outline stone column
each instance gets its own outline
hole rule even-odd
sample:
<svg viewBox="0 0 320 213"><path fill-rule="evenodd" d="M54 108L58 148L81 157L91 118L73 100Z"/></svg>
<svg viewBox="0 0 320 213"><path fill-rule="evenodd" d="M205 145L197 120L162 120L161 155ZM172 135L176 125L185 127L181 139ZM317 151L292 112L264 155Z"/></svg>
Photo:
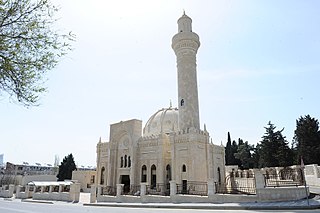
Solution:
<svg viewBox="0 0 320 213"><path fill-rule="evenodd" d="M95 203L97 199L97 193L96 186L91 186L90 193L90 203Z"/></svg>
<svg viewBox="0 0 320 213"><path fill-rule="evenodd" d="M51 184L49 187L49 193L52 193L53 189L53 186Z"/></svg>
<svg viewBox="0 0 320 213"><path fill-rule="evenodd" d="M210 196L216 195L215 194L215 184L213 179L209 179L207 184L209 185L207 185L208 189L207 187L208 193L207 191L209 197Z"/></svg>
<svg viewBox="0 0 320 213"><path fill-rule="evenodd" d="M100 184L98 187L98 196L102 195L102 186Z"/></svg>
<svg viewBox="0 0 320 213"><path fill-rule="evenodd" d="M19 185L16 187L16 198L20 198L20 194L21 188L23 186Z"/></svg>
<svg viewBox="0 0 320 213"><path fill-rule="evenodd" d="M69 194L72 201L76 203L79 202L80 196L80 192L81 184L79 183L75 183L70 185L70 190Z"/></svg>
<svg viewBox="0 0 320 213"><path fill-rule="evenodd" d="M25 197L23 198L29 198L30 194L29 189L29 185L26 185L25 188Z"/></svg>
<svg viewBox="0 0 320 213"><path fill-rule="evenodd" d="M41 195L44 191L44 187L46 186L41 186L40 191Z"/></svg>
<svg viewBox="0 0 320 213"><path fill-rule="evenodd" d="M141 186L140 191L140 196L142 196L146 195L147 190L146 192L147 188L146 190L147 183L140 183L140 188Z"/></svg>
<svg viewBox="0 0 320 213"><path fill-rule="evenodd" d="M14 197L13 196L15 186L11 184L9 186L8 198Z"/></svg>
<svg viewBox="0 0 320 213"><path fill-rule="evenodd" d="M176 181L172 180L171 182L170 180L170 196L172 196L176 195L177 191L177 188Z"/></svg>
<svg viewBox="0 0 320 213"><path fill-rule="evenodd" d="M118 184L116 185L117 187L117 192L116 193L117 197L118 197L123 194L123 190L124 184Z"/></svg>
<svg viewBox="0 0 320 213"><path fill-rule="evenodd" d="M256 186L256 189L263 189L265 185L264 177L262 173L259 169L254 169L254 173Z"/></svg>
<svg viewBox="0 0 320 213"><path fill-rule="evenodd" d="M59 193L62 193L63 187L63 185L59 185Z"/></svg>
<svg viewBox="0 0 320 213"><path fill-rule="evenodd" d="M311 165L313 166L314 176L315 178L319 178L318 165L316 164Z"/></svg>

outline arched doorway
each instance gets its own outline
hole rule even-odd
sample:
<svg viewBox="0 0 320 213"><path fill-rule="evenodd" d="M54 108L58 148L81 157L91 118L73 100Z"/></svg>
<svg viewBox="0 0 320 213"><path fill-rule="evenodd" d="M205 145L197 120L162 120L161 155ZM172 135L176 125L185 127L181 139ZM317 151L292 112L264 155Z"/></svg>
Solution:
<svg viewBox="0 0 320 213"><path fill-rule="evenodd" d="M121 184L124 184L123 193L126 194L130 192L130 176L128 175L122 175L120 176L121 182Z"/></svg>
<svg viewBox="0 0 320 213"><path fill-rule="evenodd" d="M157 166L153 165L151 167L151 186L150 184L151 188L152 189L156 188L156 167Z"/></svg>
<svg viewBox="0 0 320 213"><path fill-rule="evenodd" d="M220 168L219 166L217 170L218 174L218 183L220 186L221 182L221 173Z"/></svg>
<svg viewBox="0 0 320 213"><path fill-rule="evenodd" d="M171 167L169 164L166 166L166 188L165 195L170 195L170 181L172 180Z"/></svg>
<svg viewBox="0 0 320 213"><path fill-rule="evenodd" d="M102 166L101 171L100 184L103 185L104 183L104 179L105 173L104 175L105 171L105 167L103 167Z"/></svg>

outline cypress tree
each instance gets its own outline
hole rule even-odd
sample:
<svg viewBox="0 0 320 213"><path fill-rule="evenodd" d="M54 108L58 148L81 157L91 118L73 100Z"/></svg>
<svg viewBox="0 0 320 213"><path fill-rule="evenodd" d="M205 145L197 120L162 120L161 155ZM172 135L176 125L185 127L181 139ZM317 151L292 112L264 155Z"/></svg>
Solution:
<svg viewBox="0 0 320 213"><path fill-rule="evenodd" d="M296 121L296 127L294 139L295 148L297 153L297 157L296 161L299 162L300 157L303 157L304 163L307 164L320 164L320 138L319 123L317 119L313 118L309 115L307 115L303 117L302 116L297 120Z"/></svg>
<svg viewBox="0 0 320 213"><path fill-rule="evenodd" d="M76 170L76 167L73 156L74 155L70 154L64 158L59 167L59 172L57 176L58 180L58 181L71 180L72 176L72 171Z"/></svg>

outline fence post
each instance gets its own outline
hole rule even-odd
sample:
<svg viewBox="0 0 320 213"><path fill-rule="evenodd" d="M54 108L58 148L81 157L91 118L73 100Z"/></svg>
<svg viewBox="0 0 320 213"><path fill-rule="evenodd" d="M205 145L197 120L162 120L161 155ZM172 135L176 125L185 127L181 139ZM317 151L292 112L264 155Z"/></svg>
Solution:
<svg viewBox="0 0 320 213"><path fill-rule="evenodd" d="M118 198L121 194L122 195L124 184L117 184L117 189L116 194Z"/></svg>
<svg viewBox="0 0 320 213"><path fill-rule="evenodd" d="M96 186L92 185L90 191L90 203L95 203L97 199L97 193Z"/></svg>
<svg viewBox="0 0 320 213"><path fill-rule="evenodd" d="M100 185L99 184L97 192L97 196L103 195L102 194L102 186Z"/></svg>
<svg viewBox="0 0 320 213"><path fill-rule="evenodd" d="M313 164L312 167L313 167L314 175L315 178L319 178L318 165L319 164Z"/></svg>
<svg viewBox="0 0 320 213"><path fill-rule="evenodd" d="M265 183L263 174L262 173L259 169L254 169L254 174L256 186L257 189L261 189L265 187Z"/></svg>
<svg viewBox="0 0 320 213"><path fill-rule="evenodd" d="M23 186L19 185L17 186L16 187L16 198L20 198L20 192L22 187Z"/></svg>
<svg viewBox="0 0 320 213"><path fill-rule="evenodd" d="M14 190L15 186L11 184L9 186L9 191L8 196L9 198L13 197Z"/></svg>
<svg viewBox="0 0 320 213"><path fill-rule="evenodd" d="M170 181L170 196L172 196L176 195L177 191L177 186L175 181Z"/></svg>
<svg viewBox="0 0 320 213"><path fill-rule="evenodd" d="M81 184L76 182L76 183L71 184L70 186L70 190L69 194L71 199L72 199L72 201L76 203L79 202L80 198L80 192Z"/></svg>
<svg viewBox="0 0 320 213"><path fill-rule="evenodd" d="M207 187L208 193L207 191L209 197L210 196L211 196L215 194L215 187L214 180L213 179L209 179L207 185L208 183L208 189Z"/></svg>
<svg viewBox="0 0 320 213"><path fill-rule="evenodd" d="M140 188L141 192L140 190L140 196L142 196L146 195L146 187L147 183L143 182L145 183L140 183L141 190Z"/></svg>

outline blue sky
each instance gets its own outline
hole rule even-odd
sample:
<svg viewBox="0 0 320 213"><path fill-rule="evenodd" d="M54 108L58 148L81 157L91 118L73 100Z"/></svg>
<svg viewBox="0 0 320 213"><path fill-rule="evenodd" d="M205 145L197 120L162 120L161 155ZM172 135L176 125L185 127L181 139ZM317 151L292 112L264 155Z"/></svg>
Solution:
<svg viewBox="0 0 320 213"><path fill-rule="evenodd" d="M177 31L177 20L182 14L183 8L193 20L193 31L199 35L201 44L197 55L200 116L201 127L205 123L215 144L226 143L228 130L233 140L240 138L252 144L259 142L269 120L280 129L285 128L283 132L289 142L292 141L296 119L307 114L320 119L319 81L320 77L320 2L315 0L300 1L234 0L215 1L209 0L196 1L186 0L141 0L135 1L127 0L111 1L93 0L89 1L54 0L60 7L58 28L65 31L73 31L77 36L73 51L60 61L59 65L49 73L46 85L49 91L42 96L39 107L27 108L14 104L3 93L0 99L1 120L0 125L0 154L4 152L4 160L16 163L26 162L53 163L55 154L61 158L72 152L78 165L93 166L96 160L95 148L100 136L104 142L109 140L109 124L133 118L141 119L145 123L152 114L161 108L169 106L170 100L177 106L177 88L175 56L171 47L171 38Z"/></svg>

